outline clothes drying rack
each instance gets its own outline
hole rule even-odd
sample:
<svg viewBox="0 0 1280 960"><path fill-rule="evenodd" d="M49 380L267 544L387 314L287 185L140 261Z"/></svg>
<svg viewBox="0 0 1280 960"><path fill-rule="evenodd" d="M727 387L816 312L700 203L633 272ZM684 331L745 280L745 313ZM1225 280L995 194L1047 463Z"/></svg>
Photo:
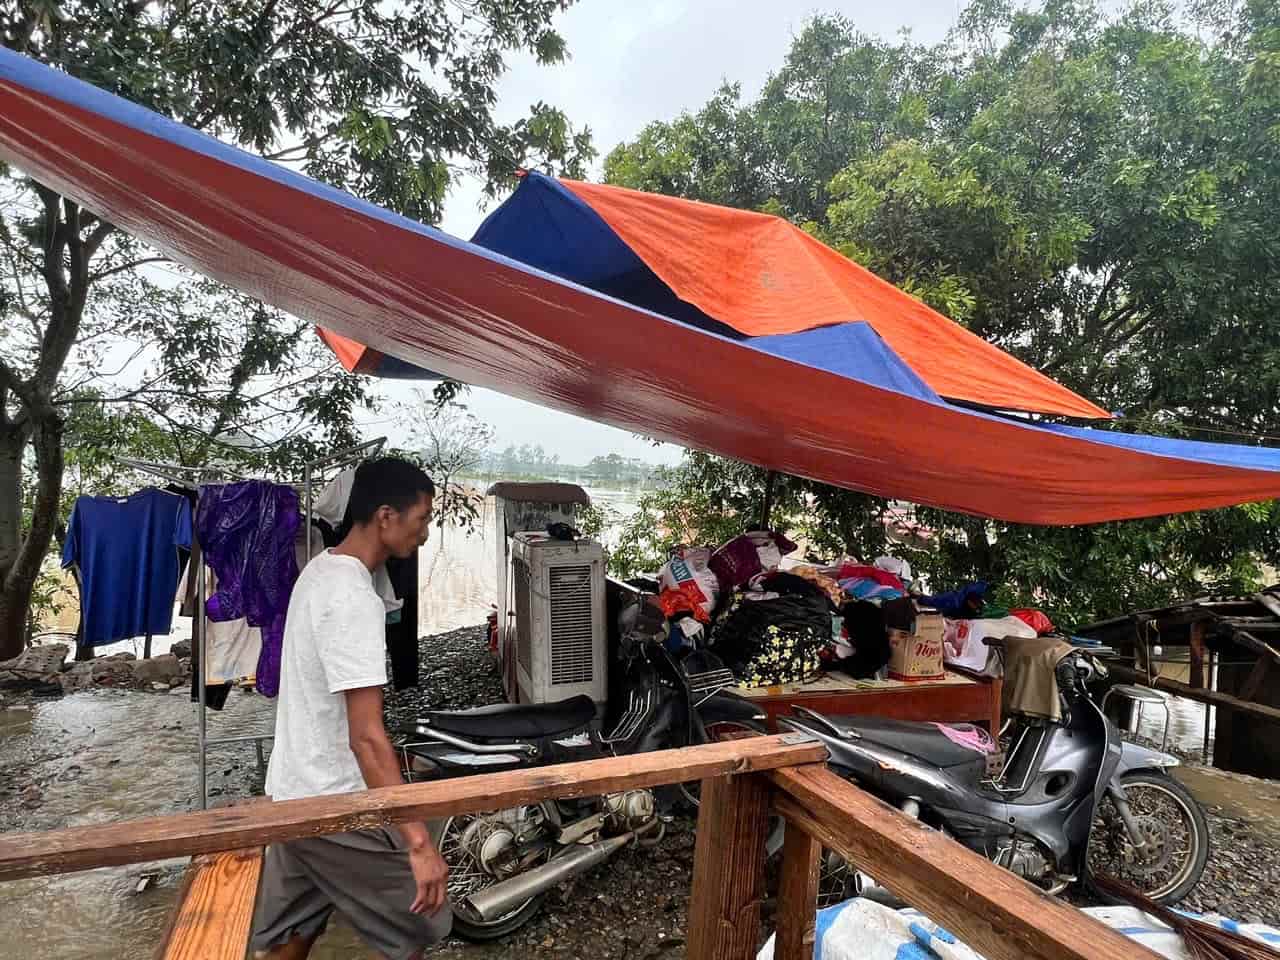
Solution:
<svg viewBox="0 0 1280 960"><path fill-rule="evenodd" d="M253 742L259 768L265 765L263 742L274 739L274 731L267 731L237 736L209 737L207 729L207 700L205 679L208 661L205 596L206 564L202 553L196 569L196 601L193 622L193 643L198 654L196 665L202 675L198 679L198 792L201 809L208 809L207 759L209 747ZM329 473L379 454L387 441L384 436L304 463L302 481L285 483L302 493L305 503L304 518L307 560L312 557L312 506L314 485L327 481ZM242 481L217 467L192 467L125 457L114 457L122 466L198 491L201 485Z"/></svg>

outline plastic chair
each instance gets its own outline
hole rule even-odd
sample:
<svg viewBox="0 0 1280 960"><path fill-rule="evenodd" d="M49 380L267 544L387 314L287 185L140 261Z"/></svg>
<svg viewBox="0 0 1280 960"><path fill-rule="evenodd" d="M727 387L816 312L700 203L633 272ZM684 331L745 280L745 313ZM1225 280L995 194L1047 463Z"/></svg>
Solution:
<svg viewBox="0 0 1280 960"><path fill-rule="evenodd" d="M1117 684L1109 689L1103 697L1101 704L1102 713L1106 714L1108 700L1115 694L1136 704L1137 711L1133 730L1140 729L1144 706L1149 704L1158 706L1164 710L1165 720L1161 744L1161 750L1167 749L1171 716L1168 703L1169 695L1164 692L1149 687L1131 684Z"/></svg>

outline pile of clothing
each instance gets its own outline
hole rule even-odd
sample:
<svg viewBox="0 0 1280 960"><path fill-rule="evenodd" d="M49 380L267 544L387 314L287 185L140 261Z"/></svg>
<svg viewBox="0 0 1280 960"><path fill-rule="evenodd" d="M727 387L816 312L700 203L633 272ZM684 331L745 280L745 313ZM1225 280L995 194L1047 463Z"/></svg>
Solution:
<svg viewBox="0 0 1280 960"><path fill-rule="evenodd" d="M976 581L949 592L921 598L921 602L938 610L945 617L944 640L944 654L947 664L981 672L997 673L996 660L984 641L990 639L1021 638L1027 639L1054 634L1057 628L1045 612L1032 608L1009 609L992 604L988 599L990 584L985 581Z"/></svg>
<svg viewBox="0 0 1280 960"><path fill-rule="evenodd" d="M837 669L856 677L873 677L884 668L890 657L889 630L913 631L916 608L909 595L910 566L896 557L880 557L870 566L850 560L822 566L788 562L797 545L776 531L749 531L716 548L686 546L675 551L657 578L659 591L655 601L669 621L668 646L673 653L706 649L715 653L747 687L806 682L825 670Z"/></svg>

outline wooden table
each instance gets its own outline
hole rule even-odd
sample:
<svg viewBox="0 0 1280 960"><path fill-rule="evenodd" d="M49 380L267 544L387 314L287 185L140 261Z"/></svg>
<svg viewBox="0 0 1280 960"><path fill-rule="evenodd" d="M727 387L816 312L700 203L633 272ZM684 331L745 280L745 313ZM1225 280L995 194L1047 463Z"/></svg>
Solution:
<svg viewBox="0 0 1280 960"><path fill-rule="evenodd" d="M859 681L839 673L827 673L814 682L734 690L761 707L769 716L769 728L776 731L776 717L789 715L792 703L824 714L876 716L904 720L948 722L971 722L985 725L994 733L999 730L1001 719L1002 680L960 672L951 667L944 679L936 681Z"/></svg>

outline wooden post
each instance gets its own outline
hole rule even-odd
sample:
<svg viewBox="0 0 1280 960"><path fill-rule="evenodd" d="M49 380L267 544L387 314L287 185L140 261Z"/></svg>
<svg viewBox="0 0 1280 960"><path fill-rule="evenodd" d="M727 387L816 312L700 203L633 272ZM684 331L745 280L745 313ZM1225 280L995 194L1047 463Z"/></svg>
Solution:
<svg viewBox="0 0 1280 960"><path fill-rule="evenodd" d="M809 960L813 957L816 937L815 916L822 848L820 843L796 825L789 824L785 834L779 889L774 960Z"/></svg>
<svg viewBox="0 0 1280 960"><path fill-rule="evenodd" d="M738 775L702 780L689 921L688 956L700 960L753 960L760 940L764 886L765 848L771 792L770 784L761 776Z"/></svg>
<svg viewBox="0 0 1280 960"><path fill-rule="evenodd" d="M1204 643L1205 623L1202 619L1192 623L1189 628L1190 672L1189 680L1192 687L1199 689L1205 688L1205 648Z"/></svg>
<svg viewBox="0 0 1280 960"><path fill-rule="evenodd" d="M153 637L151 633L147 633L145 636L144 645L144 654L143 659L150 659L152 654L152 643Z"/></svg>

